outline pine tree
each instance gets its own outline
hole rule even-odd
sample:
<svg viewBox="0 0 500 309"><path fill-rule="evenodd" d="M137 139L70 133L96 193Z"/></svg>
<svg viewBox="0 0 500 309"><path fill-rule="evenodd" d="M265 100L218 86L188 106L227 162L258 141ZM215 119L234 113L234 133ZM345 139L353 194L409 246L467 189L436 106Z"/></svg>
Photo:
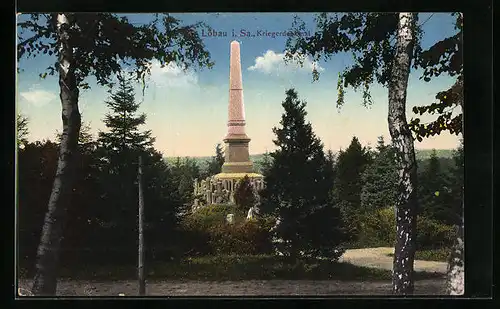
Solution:
<svg viewBox="0 0 500 309"><path fill-rule="evenodd" d="M457 224L457 201L460 206L457 197L461 199L461 195L455 196L454 192L461 192L453 189L461 182L457 177L456 169L452 167L449 171L443 167L435 149L433 150L427 164L419 174L419 181L418 194L420 209L419 213L425 216L442 222L446 224Z"/></svg>
<svg viewBox="0 0 500 309"><path fill-rule="evenodd" d="M216 152L215 156L212 157L211 161L208 161L207 174L207 176L212 176L217 174L221 172L222 166L223 165L225 161L224 154L222 147L220 143L219 142L216 146Z"/></svg>
<svg viewBox="0 0 500 309"><path fill-rule="evenodd" d="M263 155L262 161L260 163L260 173L264 175L268 173L269 170L272 165L272 158L267 150L266 151Z"/></svg>
<svg viewBox="0 0 500 309"><path fill-rule="evenodd" d="M297 93L294 89L286 90L286 98L282 104L284 111L280 124L280 128L272 128L276 138L274 142L278 149L270 154L273 159L272 165L265 174L266 187L261 191L262 211L271 213L280 218L280 223L275 230L276 237L282 239L284 246L280 249L292 260L297 260L301 252L306 255L319 255L338 258L342 252L337 248L343 238L339 227L340 223L340 214L338 209L334 207L330 197L330 193L333 183L333 171L324 154L322 142L313 133L311 124L306 122L305 102L299 101Z"/></svg>
<svg viewBox="0 0 500 309"><path fill-rule="evenodd" d="M372 160L370 153L367 148L363 147L360 143L357 137L354 136L348 148L344 151L341 150L338 155L337 162L335 166L335 184L333 190L334 201L339 205L342 211L345 221L351 225L351 233L356 233L356 224L352 225L351 223L355 223L356 219L361 207L361 193L363 185L362 178L363 173Z"/></svg>
<svg viewBox="0 0 500 309"><path fill-rule="evenodd" d="M317 31L310 36L301 36L297 35L289 37L286 48L287 52L285 56L287 60L300 59L307 55L317 61L322 58L329 59L335 54L349 52L354 58L354 63L346 68L340 73L337 82L338 97L337 106L342 106L345 102L345 88L359 89L363 91L363 102L365 106L372 104L370 86L376 82L388 88L388 124L393 146L396 150L399 170L399 191L396 208L397 232L397 240L395 248L393 280L393 294L413 294L413 264L415 251L417 203L417 179L416 162L412 134L406 118L406 92L412 61L415 55L414 67L420 66L427 68L423 77L427 78L436 72L441 73L433 66L438 62L446 65L450 63L460 63L460 57L449 57L448 61L432 56L430 61L420 62L421 49L420 43L422 31L417 22L418 17L416 13L392 12L394 13L340 13L332 15L325 12L316 17ZM294 23L294 29L301 30L306 25L297 18ZM320 74L318 70L313 68L313 79L318 79ZM437 50L443 50L443 45L439 41Z"/></svg>
<svg viewBox="0 0 500 309"><path fill-rule="evenodd" d="M452 178L450 187L451 191L453 209L454 217L452 221L454 225L460 225L463 211L464 181L464 150L463 139L462 139L459 146L453 153L453 158L455 166L452 170L451 174Z"/></svg>
<svg viewBox="0 0 500 309"><path fill-rule="evenodd" d="M127 17L106 13L87 14L75 13L25 14L17 20L18 32L17 58L45 56L51 58L49 62L54 63L44 72L40 74L41 78L58 73L60 93L63 130L57 171L48 205L39 246L37 262L37 272L33 282L32 291L33 295L55 295L56 291L60 241L63 237L62 232L65 221L65 209L71 206L69 202L74 182L75 168L74 154L77 150L79 132L81 124L78 102L80 90L90 88L87 78L91 75L96 77L99 86L110 85L110 77L121 70L122 65L127 64L133 75L143 82L150 72L151 61L156 60L162 65L177 62L188 68L194 65L211 68L213 64L196 30L204 24L181 26L178 20L167 14L155 14L149 22L139 25L130 23Z"/></svg>
<svg viewBox="0 0 500 309"><path fill-rule="evenodd" d="M195 160L187 157L182 160L178 157L172 168L172 175L176 184L178 184L178 190L179 194L182 199L182 204L192 205L193 199L193 183L195 179L200 177L200 170Z"/></svg>
<svg viewBox="0 0 500 309"><path fill-rule="evenodd" d="M374 161L366 168L362 175L362 180L363 186L361 192L361 206L363 210L373 210L374 208L393 207L396 205L397 191L398 168L396 164L394 148L393 150L390 145L386 145L382 136L378 137L377 152Z"/></svg>
<svg viewBox="0 0 500 309"><path fill-rule="evenodd" d="M146 150L151 149L155 139L151 137L151 130L139 132L139 126L144 125L146 120L146 114L136 114L141 104L135 101L135 95L132 80L122 74L118 74L118 88L116 92L111 92L110 99L104 103L110 108L110 113L107 114L104 121L109 132L99 132L99 140L102 146L112 153L117 153L121 156L132 151L137 149Z"/></svg>
<svg viewBox="0 0 500 309"><path fill-rule="evenodd" d="M141 131L140 126L145 124L146 115L138 112L140 104L135 101L135 94L131 80L119 74L117 87L116 91L111 90L110 98L106 103L110 110L104 121L109 132L99 132L99 153L101 160L99 178L103 195L102 199L106 206L101 209L100 219L108 224L114 226L114 230L107 233L106 238L103 242L130 253L131 261L135 258L134 252L137 233L137 226L136 222L138 201L137 180L137 166L139 154L143 159L143 173L145 216L145 231L146 239L152 241L155 245L168 240L150 236L156 233L164 233L172 230L177 222L176 217L182 199L179 195L178 188L173 183L172 173L163 159L162 155L153 148L154 139L151 135L151 131Z"/></svg>

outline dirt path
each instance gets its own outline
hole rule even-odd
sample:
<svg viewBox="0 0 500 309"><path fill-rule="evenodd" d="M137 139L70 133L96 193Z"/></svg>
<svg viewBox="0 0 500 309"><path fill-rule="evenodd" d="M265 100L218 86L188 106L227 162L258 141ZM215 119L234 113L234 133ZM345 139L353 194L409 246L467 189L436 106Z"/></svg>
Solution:
<svg viewBox="0 0 500 309"><path fill-rule="evenodd" d="M347 250L340 259L339 261L346 262L359 266L378 268L389 270L392 270L393 262L393 257L388 256L388 254L394 253L394 248L388 247L379 247L377 248L353 249ZM414 265L415 271L420 272L435 272L445 274L447 270L447 263L443 262L429 261L415 260Z"/></svg>
<svg viewBox="0 0 500 309"><path fill-rule="evenodd" d="M250 280L246 281L227 281L221 282L199 281L148 281L146 287L147 296L248 296L253 295L266 296L289 295L390 295L392 286L390 281L371 281L367 282L353 281L323 280L314 281L310 280ZM136 296L138 292L137 281L133 280L123 281L99 281L67 280L61 279L58 284L57 296L117 296L122 293L127 296ZM392 257L386 256L393 252L394 248L381 247L379 248L355 249L346 251L340 260L359 266L371 267L392 270ZM445 295L445 279L429 279L427 280L416 280L415 285L415 295ZM415 271L435 272L445 274L447 265L445 262L419 261L415 262ZM30 281L21 279L18 286L26 288L30 286Z"/></svg>
<svg viewBox="0 0 500 309"><path fill-rule="evenodd" d="M207 282L199 281L173 281L147 282L146 287L147 296L251 296L306 295L391 295L391 281L365 282L346 282L333 280L329 281L291 280L269 280L265 281L255 280L245 281ZM137 296L138 290L136 281L93 282L87 281L59 280L57 296L119 296L120 292L127 296ZM440 279L417 281L415 285L415 294L422 295L443 295L445 291L445 281ZM29 281L22 280L19 285L28 287Z"/></svg>

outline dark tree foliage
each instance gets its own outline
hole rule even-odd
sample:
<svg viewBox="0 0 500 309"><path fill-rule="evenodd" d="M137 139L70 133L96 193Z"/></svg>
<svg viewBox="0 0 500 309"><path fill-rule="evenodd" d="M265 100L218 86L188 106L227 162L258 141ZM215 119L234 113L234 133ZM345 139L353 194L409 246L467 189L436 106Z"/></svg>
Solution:
<svg viewBox="0 0 500 309"><path fill-rule="evenodd" d="M286 44L286 60L302 63L305 55L310 55L314 61L329 60L333 55L345 52L352 53L355 62L339 74L337 106L341 107L344 103L344 89L350 87L356 90L362 88L363 96L363 104L367 106L372 104L371 96L369 90L371 84L376 82L387 87L390 78L395 50L395 41L399 18L398 13L338 13L334 14L322 13L316 17L317 30L311 37L295 36L289 37ZM293 30L305 29L305 23L296 17L293 26ZM421 27L416 26L417 35L415 45L418 46L421 38ZM313 80L319 79L319 72L313 69ZM415 56L420 49L415 48Z"/></svg>
<svg viewBox="0 0 500 309"><path fill-rule="evenodd" d="M29 121L27 117L23 115L19 114L18 113L16 120L17 129L16 134L17 132L17 143L18 147L24 147L28 142L27 137L29 133L28 125Z"/></svg>
<svg viewBox="0 0 500 309"><path fill-rule="evenodd" d="M206 176L212 176L217 174L221 172L222 166L224 164L225 160L224 156L224 152L220 143L219 142L216 146L216 151L215 156L213 156L211 160L207 162L208 164Z"/></svg>
<svg viewBox="0 0 500 309"><path fill-rule="evenodd" d="M464 150L463 139L458 147L453 154L453 158L455 165L451 172L451 176L453 180L451 183L451 195L453 199L452 203L453 205L452 209L454 210L453 212L457 215L453 221L454 225L460 225L463 212L464 192Z"/></svg>
<svg viewBox="0 0 500 309"><path fill-rule="evenodd" d="M363 186L361 192L361 207L365 210L372 210L377 208L392 207L396 205L397 192L398 188L397 185L398 173L395 150L389 145L386 145L381 135L378 140L377 149L374 160L365 170L362 175L362 180Z"/></svg>
<svg viewBox="0 0 500 309"><path fill-rule="evenodd" d="M139 126L144 125L146 121L145 113L137 114L140 104L135 99L135 95L132 80L124 76L121 73L117 75L118 81L118 86L116 91L110 91L110 98L105 103L110 110L105 117L104 122L109 132L99 132L99 143L101 148L106 151L106 157L110 160L114 159L126 163L122 156L134 155L125 159L133 159L138 150L151 150L155 140L151 135L151 130L139 132Z"/></svg>
<svg viewBox="0 0 500 309"><path fill-rule="evenodd" d="M462 203L461 200L462 196L461 189L463 182L463 175L459 176L460 162L455 162L451 168L443 167L437 155L435 150L433 150L426 166L422 168L419 174L419 194L420 214L447 224L452 225L458 224L460 220L461 208ZM460 148L454 152L454 161L459 160L460 152Z"/></svg>
<svg viewBox="0 0 500 309"><path fill-rule="evenodd" d="M18 180L17 189L18 200L17 200L19 248L19 261L21 265L31 271L33 270L35 256L40 239L40 227L43 223L46 207L45 202L50 196L57 165L58 152L59 148L57 144L51 141L38 141L27 143L24 148L18 150L18 162L17 166L18 170L17 176Z"/></svg>
<svg viewBox="0 0 500 309"><path fill-rule="evenodd" d="M194 65L201 67L213 67L209 54L200 38L197 29L206 26L202 23L191 25L182 25L181 22L168 14L154 14L150 22L142 25L131 24L127 17L109 13L81 13L77 14L67 14L71 26L68 30L69 44L74 48L73 57L76 64L75 72L76 83L79 88L89 88L88 83L84 80L89 76L95 76L99 85L112 85L112 76L122 71L122 64L135 68L134 75L138 80L144 80L150 72L152 60L157 60L163 65L173 62L181 64L188 68ZM23 15L17 25L19 30L18 37L17 53L18 59L34 57L42 54L56 57L61 52L58 48L58 35L56 30L58 14L40 13L36 14ZM58 62L48 67L46 72L40 74L41 78L55 74L59 66Z"/></svg>
<svg viewBox="0 0 500 309"><path fill-rule="evenodd" d="M433 77L437 77L444 74L457 78L456 82L448 89L437 93L436 98L437 102L421 106L417 106L412 109L414 113L421 116L425 114L438 115L436 119L428 123L422 123L418 117L411 120L410 127L419 141L426 137L437 135L444 131L457 135L462 133L463 91L463 46L462 42L463 32L463 18L461 13L452 13L456 18L455 28L458 32L450 37L444 39L436 43L426 50L419 52L415 60L416 65L424 69L424 73L420 78L427 82L431 81ZM460 111L453 116L456 107L460 107Z"/></svg>
<svg viewBox="0 0 500 309"><path fill-rule="evenodd" d="M179 156L176 161L171 165L172 174L175 184L177 184L178 191L182 200L182 204L187 207L191 206L194 198L194 194L193 185L195 179L199 178L201 174L200 169L196 161L196 160L187 157L182 160Z"/></svg>
<svg viewBox="0 0 500 309"><path fill-rule="evenodd" d="M240 180L237 184L234 194L234 198L237 206L241 209L245 211L254 206L257 200L256 195L257 194L249 178L246 174L245 177Z"/></svg>
<svg viewBox="0 0 500 309"><path fill-rule="evenodd" d="M339 209L332 204L330 193L333 183L333 170L323 151L323 145L313 132L311 124L306 122L306 103L298 99L297 93L294 89L286 90L286 98L283 102L284 113L280 123L281 127L273 128L276 138L274 142L278 149L270 154L273 159L272 164L265 174L266 187L261 191L261 209L265 212L271 213L280 218L281 223L277 227L275 231L277 238L283 239L284 247L279 249L293 260L300 258L300 254L338 258L342 253L338 246L343 240L343 235L341 229L341 221Z"/></svg>
<svg viewBox="0 0 500 309"><path fill-rule="evenodd" d="M340 151L337 157L337 161L335 167L335 184L333 188L333 197L335 202L340 208L348 231L351 238L355 236L359 227L357 225L358 220L356 219L361 210L361 195L363 186L362 177L363 173L372 160L369 150L361 145L357 137L354 136L349 146L346 150Z"/></svg>
<svg viewBox="0 0 500 309"><path fill-rule="evenodd" d="M150 72L152 61L157 60L162 66L172 62L180 64L186 68L194 65L212 67L209 56L196 30L202 24L181 26L178 20L166 14L155 14L151 22L143 25L132 25L127 18L108 13L95 13L91 14L79 13L51 13L49 14L31 14L18 16L17 55L18 59L44 55L54 58L54 64L48 67L41 77L58 73L59 81L63 128L57 170L52 192L48 201L48 208L42 229L37 262L37 271L31 292L36 295L55 295L60 244L64 225L66 221L66 210L70 204L76 166L76 156L81 120L78 103L80 89L89 88L87 77L92 76L96 78L98 85L110 85L112 76L122 70L122 65L130 67L135 78L143 81Z"/></svg>
<svg viewBox="0 0 500 309"><path fill-rule="evenodd" d="M272 158L268 151L266 149L266 151L263 155L262 160L260 163L260 173L264 175L267 174L272 165Z"/></svg>
<svg viewBox="0 0 500 309"><path fill-rule="evenodd" d="M336 179L335 177L334 197L336 201L353 210L359 209L361 204L362 175L366 168L372 161L369 150L361 145L357 137L354 136L348 148L339 152L335 169Z"/></svg>
<svg viewBox="0 0 500 309"><path fill-rule="evenodd" d="M158 233L162 234L171 232L175 229L181 200L171 172L161 154L153 148L154 139L150 131L141 131L140 126L145 124L146 116L138 112L140 104L136 102L132 81L118 74L119 81L116 91L111 91L110 98L106 103L110 109L104 120L108 132L99 132L99 146L98 153L100 162L99 166L100 172L99 181L102 193L101 199L105 206L101 208L99 219L109 228L107 241L100 242L105 246L112 244L116 249L126 253L130 258L130 262L134 261L137 238L137 219L138 195L137 179L138 159L139 155L143 157L143 179L145 214L145 240L149 248L168 245L168 238L159 238Z"/></svg>
<svg viewBox="0 0 500 309"><path fill-rule="evenodd" d="M396 151L399 169L397 211L403 215L396 215L398 229L405 231L398 233L394 257L393 290L395 294L413 294L413 263L415 247L414 242L416 234L416 215L417 203L415 191L417 177L413 138L406 119L406 90L411 67L418 68L418 62L413 60L421 53L420 42L422 33L416 13L399 13L363 13L319 14L316 19L317 29L314 34L308 37L297 35L289 38L286 45L286 60L297 60L302 63L305 56L310 55L314 61L330 59L332 55L347 52L353 56L354 64L339 73L337 107L344 105L344 89L349 86L355 90L363 87L363 102L365 106L372 103L369 89L371 84L375 82L387 87L389 96L388 121L390 134ZM297 19L293 24L294 30L302 30L306 25ZM318 70L313 70L313 81L320 77Z"/></svg>

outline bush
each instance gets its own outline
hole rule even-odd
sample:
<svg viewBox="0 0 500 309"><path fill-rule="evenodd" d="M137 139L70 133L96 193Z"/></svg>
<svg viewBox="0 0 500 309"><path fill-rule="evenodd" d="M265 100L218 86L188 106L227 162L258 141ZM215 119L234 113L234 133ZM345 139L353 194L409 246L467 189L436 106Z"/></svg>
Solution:
<svg viewBox="0 0 500 309"><path fill-rule="evenodd" d="M230 225L228 224L219 224L209 229L209 242L215 254L251 254L270 253L272 250L272 244L269 229L259 221L251 220L249 221L241 222Z"/></svg>
<svg viewBox="0 0 500 309"><path fill-rule="evenodd" d="M270 251L271 239L269 230L275 222L269 218L257 220L246 221L245 214L234 205L212 205L203 208L185 217L182 222L183 232L183 241L184 251L190 255L199 255L221 253L250 254L265 253ZM226 222L226 215L232 212L235 216L233 225Z"/></svg>
<svg viewBox="0 0 500 309"><path fill-rule="evenodd" d="M256 202L256 193L252 184L250 181L249 177L245 175L245 177L238 182L234 193L234 197L236 204L239 208L243 210L247 210L251 207L253 207Z"/></svg>
<svg viewBox="0 0 500 309"><path fill-rule="evenodd" d="M359 216L361 229L355 247L368 247L387 246L391 247L395 245L396 235L396 226L394 209L390 207L367 212ZM419 216L417 220L417 249L429 249L447 247L451 246L455 238L455 230L453 226L446 225L423 216Z"/></svg>

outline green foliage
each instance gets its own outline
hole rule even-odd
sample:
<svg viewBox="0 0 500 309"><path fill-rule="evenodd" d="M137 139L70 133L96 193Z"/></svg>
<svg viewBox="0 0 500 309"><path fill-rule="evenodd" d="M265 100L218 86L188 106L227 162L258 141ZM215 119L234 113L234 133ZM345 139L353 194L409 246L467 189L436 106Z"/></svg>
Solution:
<svg viewBox="0 0 500 309"><path fill-rule="evenodd" d="M181 25L179 21L168 14L154 14L152 20L142 25L136 25L129 22L128 18L109 13L71 13L66 15L69 21L70 44L73 48L73 59L78 65L75 69L76 84L80 88L89 88L89 84L84 81L89 76L95 76L99 85L112 85L112 75L122 71L122 66L128 66L132 69L129 73L139 80L144 81L145 77L150 73L152 61L156 60L163 66L171 62L176 62L186 68L196 65L200 67L213 67L210 56L198 34L198 30L206 25L200 23L189 25ZM59 54L57 32L57 13L42 13L21 15L17 24L18 32L17 56L18 60L25 57L29 58L33 56L45 55L57 58ZM59 71L56 63L47 68L46 72L40 74L41 78Z"/></svg>
<svg viewBox="0 0 500 309"><path fill-rule="evenodd" d="M345 92L344 88L351 87L355 90L362 88L364 105L371 105L372 102L369 89L371 84L375 82L386 86L389 82L395 50L395 37L399 19L398 13L337 13L333 14L321 13L316 17L316 32L309 37L299 36L290 36L286 44L286 61L297 60L302 63L303 56L310 55L314 61L329 60L335 54L347 52L353 55L354 65L344 69L339 75L338 84L338 94L337 107L343 106ZM292 28L296 30L306 27L304 22L297 18ZM420 26L415 24L417 36L415 44L418 48L421 38ZM319 72L313 72L313 79L316 80L319 76ZM419 52L417 47L415 53Z"/></svg>
<svg viewBox="0 0 500 309"><path fill-rule="evenodd" d="M461 201L455 198L453 194L458 192L453 192L454 187L460 186L460 180L454 173L456 167L452 166L446 169L441 166L441 162L434 151L431 156L426 165L420 169L419 177L418 194L420 209L420 213L430 218L449 224L455 224L460 217L460 213L456 211L460 209Z"/></svg>
<svg viewBox="0 0 500 309"><path fill-rule="evenodd" d="M383 137L379 137L379 142L377 148L377 152L373 161L364 171L362 175L362 181L363 185L360 197L361 207L364 209L371 209L383 207L390 205L396 205L397 192L398 188L398 169L394 150L391 146L387 146L384 144Z"/></svg>
<svg viewBox="0 0 500 309"><path fill-rule="evenodd" d="M461 13L451 13L456 16L455 28L459 32L434 44L426 50L419 53L415 59L415 63L420 67L424 69L421 79L427 82L431 81L433 77L437 77L443 74L451 76L457 76L456 83L446 90L438 92L436 96L437 102L422 106L417 106L413 108L413 112L418 115L429 114L431 115L436 114L440 115L436 119L428 123L421 123L419 118L410 119L410 128L413 132L416 138L420 141L424 138L437 135L444 131L457 135L462 133L463 127L462 120L463 104L463 45L462 40L463 32L463 18ZM462 111L453 116L453 112L457 106L461 107Z"/></svg>
<svg viewBox="0 0 500 309"><path fill-rule="evenodd" d="M219 173L221 173L222 165L223 165L225 160L224 155L224 153L221 144L217 144L216 147L216 152L215 156L212 157L211 160L206 162L207 164L207 170L205 176L204 174L204 178L215 175Z"/></svg>
<svg viewBox="0 0 500 309"><path fill-rule="evenodd" d="M340 151L337 157L337 161L335 167L335 182L333 188L333 196L334 200L341 209L343 220L346 224L346 228L350 238L355 236L359 227L355 224L361 205L361 194L363 186L362 177L363 173L372 160L369 149L362 147L357 137L353 137L349 147L344 151Z"/></svg>
<svg viewBox="0 0 500 309"><path fill-rule="evenodd" d="M238 182L235 189L234 197L236 204L239 208L243 210L247 210L255 205L257 200L255 188L253 186L248 176L246 174L245 177Z"/></svg>
<svg viewBox="0 0 500 309"><path fill-rule="evenodd" d="M273 159L272 164L265 174L266 187L260 191L261 197L261 209L265 213L272 213L275 217L279 217L281 222L274 231L276 237L291 245L281 250L292 259L298 258L299 251L309 254L320 254L334 257L338 254L336 250L342 239L340 216L338 208L334 207L330 196L330 192L333 185L333 171L330 163L324 155L322 142L313 133L311 124L305 121L306 113L305 109L306 103L299 100L295 89L286 90L286 98L282 105L285 111L282 117L279 128L273 128L276 138L274 142L278 149L270 154Z"/></svg>
<svg viewBox="0 0 500 309"><path fill-rule="evenodd" d="M184 240L185 252L189 252L189 254L247 254L268 253L272 249L271 244L271 237L270 230L274 222L268 218L246 221L244 211L235 205L220 204L222 205L212 205L204 207L195 212L188 215L182 220L182 227L184 231ZM226 218L228 214L234 214L234 224L227 223Z"/></svg>
<svg viewBox="0 0 500 309"><path fill-rule="evenodd" d="M190 214L183 219L184 225L190 228L204 229L205 230L209 228L214 225L221 224L226 222L226 218L228 214L234 214L236 222L244 220L245 213L239 209L236 205L230 204L214 204L203 207L199 209L195 212Z"/></svg>
<svg viewBox="0 0 500 309"><path fill-rule="evenodd" d="M201 172L197 162L193 159L187 157L182 160L178 157L174 163L170 164L173 178L173 182L177 184L177 189L181 198L183 204L188 207L192 204L194 197L193 186L194 180L200 177Z"/></svg>
<svg viewBox="0 0 500 309"><path fill-rule="evenodd" d="M269 153L269 152L266 151L259 159L255 159L251 158L253 161L257 171L263 175L268 173L268 172L272 165L272 158ZM256 157L256 156L257 155L253 156Z"/></svg>
<svg viewBox="0 0 500 309"><path fill-rule="evenodd" d="M155 139L150 135L152 134L150 130L142 132L139 131L139 126L144 125L146 121L146 114L137 114L140 104L135 101L135 95L132 80L120 74L118 76L118 89L115 91L110 90L110 99L105 102L110 111L105 117L104 122L109 132L99 132L99 143L110 152L117 153L122 156L128 151L135 149L141 149L145 150L151 148Z"/></svg>
<svg viewBox="0 0 500 309"><path fill-rule="evenodd" d="M27 137L29 133L28 126L29 121L27 117L20 114L17 114L16 122L17 128L17 132L16 130L17 136L17 143L18 147L24 147L28 142Z"/></svg>
<svg viewBox="0 0 500 309"><path fill-rule="evenodd" d="M421 260L432 261L447 262L451 251L451 249L447 247L445 248L432 249L424 250L420 250L416 252L416 259Z"/></svg>
<svg viewBox="0 0 500 309"><path fill-rule="evenodd" d="M361 214L357 219L359 226L360 226L358 238L356 242L358 247L376 247L387 246L391 247L395 245L396 236L395 211L395 207L385 207L377 209L370 210Z"/></svg>
<svg viewBox="0 0 500 309"><path fill-rule="evenodd" d="M49 141L37 141L32 143L28 143L22 148L18 149L17 175L18 181L17 192L18 196L16 208L18 213L17 222L18 228L19 258L21 263L25 262L30 263L32 268L38 244L40 240L41 228L46 210L46 201L49 199L56 170L58 159L58 153L59 149L56 143Z"/></svg>
<svg viewBox="0 0 500 309"><path fill-rule="evenodd" d="M354 247L361 247L394 246L396 238L395 211L393 207L387 207L363 213L359 218L361 228L361 233ZM456 234L454 226L444 224L437 221L420 215L417 220L418 232L416 242L418 250L450 247Z"/></svg>
<svg viewBox="0 0 500 309"><path fill-rule="evenodd" d="M212 226L209 230L209 242L215 254L253 254L270 253L272 250L271 236L269 230L271 227L261 224L261 221L253 220L248 221L241 221L234 224L220 224Z"/></svg>
<svg viewBox="0 0 500 309"><path fill-rule="evenodd" d="M432 249L420 250L416 251L415 255L415 259L418 260L429 261L448 262L449 257L451 252L451 248L440 248L436 249ZM394 256L392 253L387 256Z"/></svg>

